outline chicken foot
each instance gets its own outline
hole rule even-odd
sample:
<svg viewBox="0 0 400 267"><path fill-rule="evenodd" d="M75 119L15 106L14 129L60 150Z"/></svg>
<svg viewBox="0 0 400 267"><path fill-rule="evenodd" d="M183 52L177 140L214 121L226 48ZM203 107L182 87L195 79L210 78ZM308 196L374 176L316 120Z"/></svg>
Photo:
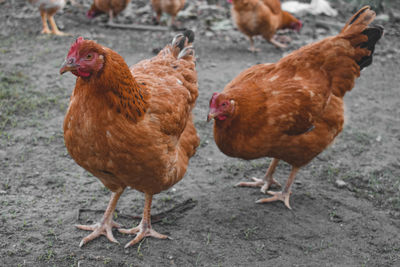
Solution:
<svg viewBox="0 0 400 267"><path fill-rule="evenodd" d="M282 49L287 47L287 45L278 41L276 38L276 36L275 36L268 41L272 44L277 48L278 48Z"/></svg>
<svg viewBox="0 0 400 267"><path fill-rule="evenodd" d="M44 10L40 10L41 17L42 23L42 29L41 33L44 34L54 34L60 36L65 36L69 35L59 30L55 22L54 18L54 14L51 15L49 14ZM47 20L49 21L50 25L52 30L50 32L50 29L48 25Z"/></svg>
<svg viewBox="0 0 400 267"><path fill-rule="evenodd" d="M139 242L144 238L149 236L161 239L167 239L167 238L171 239L171 238L165 235L160 234L154 230L152 229L151 222L151 217L150 215L152 199L152 195L146 193L145 196L145 205L142 219L139 225L138 226L131 229L118 229L119 232L126 234L136 234L136 237L131 241L125 245L125 248L127 248L134 245Z"/></svg>
<svg viewBox="0 0 400 267"><path fill-rule="evenodd" d="M249 37L250 44L249 51L251 51L252 53L259 52L261 51L261 49L255 48L254 43L254 41L252 37L250 35Z"/></svg>
<svg viewBox="0 0 400 267"><path fill-rule="evenodd" d="M250 178L255 182L241 182L235 185L237 187L261 187L261 192L265 194L270 187L270 186L274 184L280 187L281 187L280 183L276 181L273 177L273 174L279 161L279 159L274 158L270 164L266 173L263 179L259 179L254 177Z"/></svg>
<svg viewBox="0 0 400 267"><path fill-rule="evenodd" d="M115 23L113 22L114 16L113 10L111 8L108 13L109 17L107 24L110 26L114 25Z"/></svg>
<svg viewBox="0 0 400 267"><path fill-rule="evenodd" d="M290 43L292 40L292 38L288 36L284 35L276 35L275 34L274 39L282 43Z"/></svg>
<svg viewBox="0 0 400 267"><path fill-rule="evenodd" d="M120 244L114 237L112 233L112 229L113 227L117 228L121 228L122 226L112 220L116 206L117 202L124 190L125 189L121 188L117 191L112 193L111 198L108 205L106 210L100 222L92 225L76 225L76 227L80 229L90 231L94 231L84 238L82 240L79 245L80 248L85 244L101 235L105 235L110 241L116 243Z"/></svg>
<svg viewBox="0 0 400 267"><path fill-rule="evenodd" d="M52 29L52 33L59 36L70 36L70 34L65 33L59 30L56 24L54 19L54 15L52 15L48 17L48 19Z"/></svg>
<svg viewBox="0 0 400 267"><path fill-rule="evenodd" d="M44 34L50 34L51 32L48 25L47 20L47 14L44 10L40 10L41 17L42 23L42 29L41 33Z"/></svg>
<svg viewBox="0 0 400 267"><path fill-rule="evenodd" d="M289 202L291 191L290 189L292 184L299 169L298 167L292 167L292 170L290 174L287 182L283 190L284 191L279 192L267 191L268 194L273 195L273 196L269 198L265 198L257 200L256 203L262 203L278 201L283 201L287 208L291 209Z"/></svg>

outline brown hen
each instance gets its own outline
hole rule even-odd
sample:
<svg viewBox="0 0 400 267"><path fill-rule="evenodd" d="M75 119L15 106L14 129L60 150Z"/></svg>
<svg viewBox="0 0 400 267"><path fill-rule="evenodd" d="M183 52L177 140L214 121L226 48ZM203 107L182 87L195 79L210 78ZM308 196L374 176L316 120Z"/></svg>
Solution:
<svg viewBox="0 0 400 267"><path fill-rule="evenodd" d="M84 40L80 36L72 46L59 73L70 71L77 76L76 84L64 122L64 140L69 153L77 163L95 176L108 188L113 192L108 206L100 223L88 226L79 225L78 228L94 232L81 241L80 246L102 234L107 236L110 241L117 242L112 233L112 227L121 228L112 219L117 202L124 189L128 186L145 194L145 205L142 219L139 226L129 230L119 229L120 232L137 235L126 247L134 245L146 236L161 238L168 238L152 230L150 219L152 196L169 188L182 179L186 171L190 157L194 155L199 142L192 118L192 110L198 95L197 76L195 69L194 49L192 45L194 34L191 30L180 34L154 58L142 61L129 68L121 56L112 50L89 40Z"/></svg>
<svg viewBox="0 0 400 267"><path fill-rule="evenodd" d="M113 18L119 14L121 12L127 7L131 0L93 0L93 2L90 9L88 10L87 15L88 18L93 18L103 13L107 13L109 17L108 24L113 24Z"/></svg>
<svg viewBox="0 0 400 267"><path fill-rule="evenodd" d="M290 54L274 64L264 64L256 65L244 71L226 85L222 93L214 93L210 101L209 120L214 118L214 139L220 150L228 156L241 158L249 160L264 157L274 157L263 180L254 178L254 182L242 182L239 186L261 187L261 191L265 193L272 184L278 184L272 176L280 159L292 165L292 171L282 192L267 191L274 197L259 200L258 203L281 200L289 207L290 188L300 167L304 166L327 147L342 130L344 121L343 96L352 89L356 78L360 76L360 70L371 64L375 45L384 32L381 26L368 26L375 19L375 13L367 6L358 11L347 23L340 34L306 46Z"/></svg>
<svg viewBox="0 0 400 267"><path fill-rule="evenodd" d="M253 36L260 35L266 40L278 48L283 48L287 46L283 43L278 41L275 35L278 29L290 29L300 31L302 26L302 22L289 13L281 10L281 4L279 0L230 0L233 4L231 11L233 19L239 30L249 38L250 42L250 46L249 50L253 52L258 51L254 46Z"/></svg>
<svg viewBox="0 0 400 267"><path fill-rule="evenodd" d="M152 6L153 8L156 13L156 19L157 23L160 23L160 20L162 13L166 13L170 15L171 17L170 21L169 22L169 26L174 26L175 24L175 18L179 11L183 9L185 2L185 0L151 0Z"/></svg>

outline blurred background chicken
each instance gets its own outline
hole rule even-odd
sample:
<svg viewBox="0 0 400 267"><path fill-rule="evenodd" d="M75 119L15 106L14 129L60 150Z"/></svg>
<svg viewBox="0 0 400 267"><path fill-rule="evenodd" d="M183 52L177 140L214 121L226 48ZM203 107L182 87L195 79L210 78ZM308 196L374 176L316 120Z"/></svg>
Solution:
<svg viewBox="0 0 400 267"><path fill-rule="evenodd" d="M282 3L282 9L288 12L296 14L303 14L307 13L315 15L323 14L329 16L337 16L338 12L333 8L330 5L329 1L325 0L311 0L311 2L310 3L306 3L297 1L286 1Z"/></svg>
<svg viewBox="0 0 400 267"><path fill-rule="evenodd" d="M41 33L46 34L53 34L57 35L62 36L67 34L59 30L54 19L54 16L58 10L62 9L65 5L65 0L28 0L31 4L37 6L39 9L41 17L42 23L42 29ZM51 27L51 31L49 28L47 21L49 21Z"/></svg>
<svg viewBox="0 0 400 267"><path fill-rule="evenodd" d="M191 31L186 31L174 38L171 45L167 45L158 55L149 60L144 60L129 68L121 56L112 50L89 40L85 40L80 36L72 46L60 71L61 75L68 71L77 76L76 83L64 122L64 136L65 144L72 158L81 166L93 174L108 188L113 192L108 206L101 221L93 225L77 225L79 229L94 231L80 242L80 246L103 234L112 242L117 242L112 233L112 227L122 227L113 220L113 214L118 200L124 190L128 186L145 194L145 204L142 219L138 227L128 230L119 228L120 232L137 235L134 239L125 246L127 247L135 244L147 236L164 239L168 237L158 233L151 228L150 212L153 195L169 188L182 179L186 171L190 157L194 155L199 142L192 118L192 110L198 95L197 76L195 69L194 49L192 45L195 34Z"/></svg>
<svg viewBox="0 0 400 267"><path fill-rule="evenodd" d="M277 39L275 33L280 29L291 29L299 32L302 26L302 22L289 13L281 10L281 4L279 0L227 0L233 4L231 11L233 19L239 30L249 38L250 42L250 51L254 52L258 50L254 46L253 36L260 35L266 40L278 48L285 48L287 45Z"/></svg>
<svg viewBox="0 0 400 267"><path fill-rule="evenodd" d="M183 9L185 2L185 0L151 0L151 3L154 10L156 14L156 21L159 25L162 13L166 13L170 15L170 20L168 24L170 26L176 26L175 23L175 19L179 11Z"/></svg>
<svg viewBox="0 0 400 267"><path fill-rule="evenodd" d="M360 76L360 71L372 63L372 58L376 42L380 39L383 33L383 27L369 25L375 18L375 13L367 6L358 11L347 23L339 34L306 46L290 54L274 64L264 64L256 65L244 71L226 85L222 93L214 93L210 101L210 109L208 120L214 119L214 139L220 150L228 156L241 158L249 160L264 157L272 157L273 159L263 179L253 178L254 182L241 182L238 186L260 187L264 193L274 184L280 185L272 176L280 159L292 165L292 171L282 192L267 191L274 197L259 199L258 203L281 200L290 209L289 199L292 184L298 171L326 148L342 130L344 121L343 96L353 88L356 78Z"/></svg>
<svg viewBox="0 0 400 267"><path fill-rule="evenodd" d="M113 24L113 18L119 14L121 12L127 7L131 0L93 0L91 7L87 12L87 17L89 18L93 18L103 13L106 13L109 17L108 24Z"/></svg>

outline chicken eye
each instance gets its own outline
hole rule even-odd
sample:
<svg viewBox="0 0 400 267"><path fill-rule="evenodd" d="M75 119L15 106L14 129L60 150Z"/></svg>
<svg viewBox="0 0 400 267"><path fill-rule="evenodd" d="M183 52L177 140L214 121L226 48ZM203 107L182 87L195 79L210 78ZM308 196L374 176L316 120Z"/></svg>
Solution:
<svg viewBox="0 0 400 267"><path fill-rule="evenodd" d="M225 102L223 102L222 105L224 107L228 104Z"/></svg>
<svg viewBox="0 0 400 267"><path fill-rule="evenodd" d="M92 54L88 54L86 57L86 60L90 60L94 57L93 56Z"/></svg>

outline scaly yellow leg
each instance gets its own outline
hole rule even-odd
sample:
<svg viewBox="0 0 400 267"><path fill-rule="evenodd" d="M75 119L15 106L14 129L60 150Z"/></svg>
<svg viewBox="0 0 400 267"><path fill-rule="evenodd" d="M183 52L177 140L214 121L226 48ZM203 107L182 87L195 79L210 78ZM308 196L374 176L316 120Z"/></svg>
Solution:
<svg viewBox="0 0 400 267"><path fill-rule="evenodd" d="M44 11L40 10L41 18L43 27L41 33L44 34L50 34L51 32L48 26L47 19L47 13Z"/></svg>
<svg viewBox="0 0 400 267"><path fill-rule="evenodd" d="M289 202L291 191L290 189L292 184L299 169L300 168L294 167L292 167L292 170L290 174L287 182L283 191L279 192L267 191L268 194L273 195L272 197L268 198L264 198L257 201L255 202L257 203L261 203L278 201L283 201L287 208L291 209Z"/></svg>
<svg viewBox="0 0 400 267"><path fill-rule="evenodd" d="M168 236L160 234L154 230L152 229L151 222L151 215L150 215L152 199L152 195L146 193L145 196L145 203L142 220L138 226L131 229L118 229L119 232L126 234L136 234L136 237L131 241L125 245L125 248L127 248L134 245L139 242L144 238L149 236L161 239L168 239L166 238L172 239L168 237Z"/></svg>
<svg viewBox="0 0 400 267"><path fill-rule="evenodd" d="M52 29L52 33L59 36L65 36L70 35L59 30L55 22L54 17L55 16L49 16L49 21Z"/></svg>
<svg viewBox="0 0 400 267"><path fill-rule="evenodd" d="M109 203L101 221L98 223L91 225L76 225L76 227L80 229L90 231L94 231L84 238L82 240L79 245L81 248L85 244L101 235L105 235L110 241L115 243L119 243L114 237L112 233L112 227L119 228L122 226L112 220L117 203L120 197L124 190L125 189L121 188L117 191L112 193Z"/></svg>
<svg viewBox="0 0 400 267"><path fill-rule="evenodd" d="M254 181L252 182L241 182L235 185L235 186L242 187L261 187L261 192L266 193L266 192L270 187L270 186L274 184L280 187L281 187L280 183L276 181L273 177L276 167L279 161L279 159L274 158L271 162L267 171L263 179L259 179L254 177L250 178Z"/></svg>

